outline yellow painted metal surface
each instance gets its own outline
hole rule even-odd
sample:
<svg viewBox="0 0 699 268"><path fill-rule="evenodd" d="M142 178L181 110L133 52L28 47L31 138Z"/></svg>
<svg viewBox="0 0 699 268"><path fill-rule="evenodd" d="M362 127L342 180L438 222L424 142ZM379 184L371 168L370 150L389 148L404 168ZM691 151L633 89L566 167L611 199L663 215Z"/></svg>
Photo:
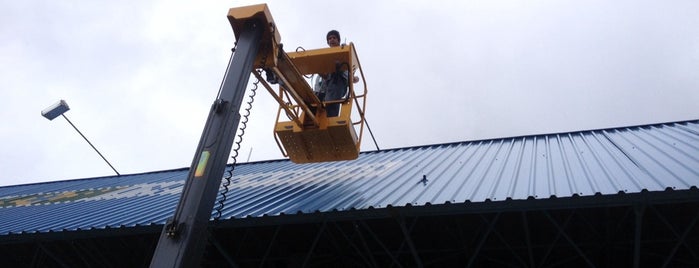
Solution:
<svg viewBox="0 0 699 268"><path fill-rule="evenodd" d="M327 128L321 129L299 129L294 122L289 121L277 123L275 132L282 144L290 160L295 163L308 163L357 159L359 153L358 138L354 129L349 120L341 116L339 117L326 118L328 123Z"/></svg>
<svg viewBox="0 0 699 268"><path fill-rule="evenodd" d="M260 44L257 57L254 64L255 68L261 68L264 66L272 66L276 65L276 52L281 48L281 36L272 17L270 10L266 4L259 4L233 8L230 8L227 17L237 40L245 24L246 23L252 20L256 20L260 22L259 25L265 27Z"/></svg>
<svg viewBox="0 0 699 268"><path fill-rule="evenodd" d="M308 163L357 159L360 151L361 137L363 132L366 90L366 85L360 90L355 90L355 83L349 83L349 97L345 100L334 101L342 103L339 117L326 117L324 107L327 103L320 103L316 106L315 100L307 100L303 98L298 102L304 102L315 108L300 113L299 119L285 121L289 113L293 113L288 104L293 102L281 101L275 129L275 136L282 152L295 163ZM294 71L304 75L313 74L325 74L340 71L349 71L349 77L359 76L363 82L363 76L354 46L354 44L337 47L325 48L288 53L288 57L291 61ZM289 94L296 94L300 95L313 94L311 88L292 86L297 91ZM285 94L279 93L280 100ZM293 68L284 68L288 70Z"/></svg>
<svg viewBox="0 0 699 268"><path fill-rule="evenodd" d="M288 53L289 57L297 67L301 74L324 74L331 73L336 71L336 63L352 63L353 44L341 46L324 48ZM347 66L342 65L342 71L347 70Z"/></svg>

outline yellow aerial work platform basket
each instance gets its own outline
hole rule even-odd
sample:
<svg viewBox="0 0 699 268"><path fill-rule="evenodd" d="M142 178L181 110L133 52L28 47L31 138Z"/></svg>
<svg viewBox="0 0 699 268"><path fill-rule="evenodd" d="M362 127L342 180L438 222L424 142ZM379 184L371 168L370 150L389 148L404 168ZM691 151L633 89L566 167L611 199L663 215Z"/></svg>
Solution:
<svg viewBox="0 0 699 268"><path fill-rule="evenodd" d="M367 89L361 65L358 59L354 44L310 50L304 50L288 53L283 51L278 29L266 4L255 5L230 9L228 17L237 38L243 24L251 20L256 20L266 25L254 60L253 73L279 104L274 131L275 139L283 155L288 157L295 163L304 163L349 160L356 159L359 154L365 119L366 97ZM344 99L324 102L315 95L306 78L318 74L324 75L337 72L348 72L348 93ZM327 117L326 106L335 103L341 103L339 115L335 117ZM276 91L261 77L263 71L274 76L278 87ZM357 82L353 83L354 76L358 78Z"/></svg>
<svg viewBox="0 0 699 268"><path fill-rule="evenodd" d="M350 43L349 45L288 53L288 59L301 75L316 74L326 74L334 72L348 72L348 93L345 99L340 100L323 102L316 97L309 86L293 87L308 109L289 101L282 101L277 114L277 121L274 131L276 140L283 154L288 157L295 163L304 163L347 160L356 159L359 155L362 135L364 127L364 113L366 105L366 86L354 45ZM340 111L337 117L327 117L325 106L334 103L340 103ZM282 98L288 95L283 84L276 96ZM357 85L362 86L359 94L355 89ZM358 83L353 83L353 77L358 77ZM282 67L285 60L280 60Z"/></svg>

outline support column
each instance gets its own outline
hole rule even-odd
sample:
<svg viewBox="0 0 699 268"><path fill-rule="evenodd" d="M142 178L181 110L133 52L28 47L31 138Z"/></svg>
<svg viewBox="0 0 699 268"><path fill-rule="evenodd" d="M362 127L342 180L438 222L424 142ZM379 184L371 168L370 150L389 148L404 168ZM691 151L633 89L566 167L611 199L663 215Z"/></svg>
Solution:
<svg viewBox="0 0 699 268"><path fill-rule="evenodd" d="M527 251L529 259L529 266L531 267L535 267L535 262L532 245L531 239L531 235L530 230L528 224L528 220L527 216L526 211L522 211L521 214L522 218L523 226L527 248Z"/></svg>
<svg viewBox="0 0 699 268"><path fill-rule="evenodd" d="M642 225L643 215L645 211L645 205L640 204L636 204L634 207L635 222L634 235L634 246L633 267L638 268L641 266L640 261L641 255L642 233Z"/></svg>

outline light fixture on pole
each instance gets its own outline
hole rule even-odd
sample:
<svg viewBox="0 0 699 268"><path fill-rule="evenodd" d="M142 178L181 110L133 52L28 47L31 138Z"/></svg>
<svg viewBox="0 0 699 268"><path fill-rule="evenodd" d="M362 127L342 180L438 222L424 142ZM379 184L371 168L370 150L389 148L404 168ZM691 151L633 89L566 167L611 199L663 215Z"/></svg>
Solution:
<svg viewBox="0 0 699 268"><path fill-rule="evenodd" d="M60 100L60 101L52 105L45 109L41 111L42 116L43 116L49 120L52 120L58 116L62 116L87 142L99 155L109 166L119 177L120 174L95 147L78 129L64 114L66 112L70 109L66 102L64 100Z"/></svg>

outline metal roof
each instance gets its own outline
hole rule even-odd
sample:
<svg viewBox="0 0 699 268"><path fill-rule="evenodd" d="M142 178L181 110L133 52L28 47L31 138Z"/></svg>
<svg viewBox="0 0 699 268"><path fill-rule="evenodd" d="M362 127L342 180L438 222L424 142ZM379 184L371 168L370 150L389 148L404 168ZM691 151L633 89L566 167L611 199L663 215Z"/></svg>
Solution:
<svg viewBox="0 0 699 268"><path fill-rule="evenodd" d="M555 197L606 195L696 188L699 183L699 120L674 123L473 141L365 152L357 160L298 165L285 160L244 163L236 166L221 219L351 210L436 204L536 199ZM147 173L0 187L0 235L125 227L163 224L173 213L189 170L181 169Z"/></svg>

